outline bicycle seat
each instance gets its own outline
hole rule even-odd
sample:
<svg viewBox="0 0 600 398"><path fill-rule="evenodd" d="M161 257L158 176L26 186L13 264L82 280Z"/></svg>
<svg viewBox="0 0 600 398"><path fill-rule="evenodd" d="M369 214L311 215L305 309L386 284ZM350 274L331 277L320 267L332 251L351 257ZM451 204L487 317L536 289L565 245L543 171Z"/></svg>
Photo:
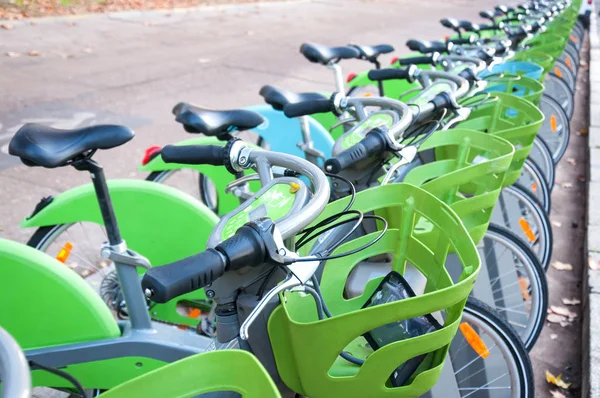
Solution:
<svg viewBox="0 0 600 398"><path fill-rule="evenodd" d="M466 20L460 20L462 21L458 21L459 27L463 29L468 32L479 32L480 28L480 25Z"/></svg>
<svg viewBox="0 0 600 398"><path fill-rule="evenodd" d="M210 136L216 136L233 131L241 131L251 129L256 127L263 123L264 119L258 113L247 110L212 110L203 108L186 103L179 103L174 107L172 112L176 116L175 120L183 125L185 130L190 133L201 133Z"/></svg>
<svg viewBox="0 0 600 398"><path fill-rule="evenodd" d="M360 54L358 50L350 46L338 47L329 47L312 43L303 43L300 48L300 52L311 62L325 65L331 62L335 63L342 59L352 59L359 58Z"/></svg>
<svg viewBox="0 0 600 398"><path fill-rule="evenodd" d="M127 127L115 125L100 125L70 130L57 129L36 123L28 123L21 127L10 141L9 148L9 154L19 157L26 166L39 166L49 168L54 168L67 165L77 158L91 151L99 149L108 149L122 145L134 137L134 132Z"/></svg>
<svg viewBox="0 0 600 398"><path fill-rule="evenodd" d="M412 39L405 42L408 48L413 51L417 51L424 54L435 53L433 52L443 53L448 51L448 44L440 41L424 41Z"/></svg>
<svg viewBox="0 0 600 398"><path fill-rule="evenodd" d="M487 19L492 20L496 17L495 13L492 11L486 10L479 12L480 17Z"/></svg>
<svg viewBox="0 0 600 398"><path fill-rule="evenodd" d="M297 93L287 90L276 88L270 85L266 85L261 88L259 93L265 100L270 105L277 110L283 110L284 106L288 104L292 104L306 101L310 101L327 98L319 93Z"/></svg>
<svg viewBox="0 0 600 398"><path fill-rule="evenodd" d="M376 60L376 58L382 54L390 53L394 51L394 47L386 44L370 46L352 45L352 47L359 51L361 58L372 61Z"/></svg>
<svg viewBox="0 0 600 398"><path fill-rule="evenodd" d="M440 23L445 27L458 31L460 27L459 22L455 19L450 18L440 19Z"/></svg>

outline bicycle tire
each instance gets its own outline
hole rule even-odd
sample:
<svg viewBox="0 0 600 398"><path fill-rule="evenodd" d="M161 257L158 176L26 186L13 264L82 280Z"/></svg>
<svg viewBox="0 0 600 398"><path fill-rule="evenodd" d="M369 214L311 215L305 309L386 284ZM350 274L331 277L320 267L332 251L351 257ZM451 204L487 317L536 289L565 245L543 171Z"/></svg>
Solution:
<svg viewBox="0 0 600 398"><path fill-rule="evenodd" d="M473 298L469 298L465 307L465 313L471 315L493 327L499 332L499 336L505 340L512 352L513 356L519 365L520 374L519 375L519 383L524 389L519 393L519 398L530 398L535 397L535 390L534 383L533 368L527 351L518 335L511 326L502 321L491 307Z"/></svg>
<svg viewBox="0 0 600 398"><path fill-rule="evenodd" d="M544 82L544 93L556 100L562 107L569 120L571 119L574 111L574 94L565 81L559 77L552 73L548 73Z"/></svg>
<svg viewBox="0 0 600 398"><path fill-rule="evenodd" d="M568 146L570 138L570 122L564 110L556 100L545 94L540 98L539 108L544 115L544 120L537 135L547 144L551 151L554 162L556 165L564 154Z"/></svg>
<svg viewBox="0 0 600 398"><path fill-rule="evenodd" d="M539 169L543 176L551 193L554 186L555 180L555 164L550 150L547 144L540 137L536 136L534 140L533 145L528 157Z"/></svg>
<svg viewBox="0 0 600 398"><path fill-rule="evenodd" d="M537 199L542 208L545 212L549 213L551 209L551 196L549 188L543 173L533 159L526 159L522 169L522 173L516 183L523 189L528 191L533 196Z"/></svg>
<svg viewBox="0 0 600 398"><path fill-rule="evenodd" d="M491 223L482 242L482 261L486 267L486 272L489 277L495 277L493 284L497 284L497 281L508 282L509 295L514 294L514 290L519 290L523 297L509 297L514 305L516 301L518 306L512 305L506 308L506 296L502 294L497 287L493 290L493 303L480 297L476 295L474 297L492 307L502 319L512 325L514 329L519 326L518 333L528 351L532 349L539 337L544 326L549 302L549 291L545 271L538 259L529 246L522 241L519 237L504 227ZM510 254L505 255L501 264L497 262L498 258L488 258L498 248L503 249L503 253L510 249ZM517 308L524 309L528 303L532 310L526 315L527 319L523 320L523 314L519 314ZM507 267L512 266L506 263L507 260L514 260L515 274L511 274ZM518 286L515 286L511 278L518 273ZM495 246L493 242L500 242L500 246ZM527 303L527 295L532 302ZM480 290L474 288L474 294ZM523 303L519 303L519 299L523 299ZM482 285L485 290L487 285ZM527 324L523 325L524 320Z"/></svg>
<svg viewBox="0 0 600 398"><path fill-rule="evenodd" d="M449 389L452 387L451 395L456 396L476 398L488 398L492 396L500 396L514 398L531 398L535 397L535 391L532 365L528 353L518 335L510 326L503 321L491 307L476 299L469 297L463 313L462 322L470 325L484 343L490 343L488 356L485 360L470 347L461 330L458 331L451 344L446 361L450 361L449 367L453 374L452 386L449 386L442 377L431 391L421 397L426 398L443 398L448 396ZM510 378L510 385L504 385L505 379L499 379L494 376L505 371ZM507 394L491 395L489 390L497 391L501 389L511 391Z"/></svg>
<svg viewBox="0 0 600 398"><path fill-rule="evenodd" d="M537 199L526 190L516 184L503 189L492 215L492 222L496 224L504 227L516 234L522 242L530 246L545 270L547 270L549 265L552 252L553 242L552 228L548 214L544 212ZM533 242L521 225L521 219L527 216L527 225L534 233L538 231ZM521 214L505 214L506 206L512 206L511 211L515 208L515 201Z"/></svg>
<svg viewBox="0 0 600 398"><path fill-rule="evenodd" d="M558 77L563 79L567 85L573 93L575 90L576 81L577 77L576 74L572 72L564 62L559 59L557 59L554 65L552 74Z"/></svg>

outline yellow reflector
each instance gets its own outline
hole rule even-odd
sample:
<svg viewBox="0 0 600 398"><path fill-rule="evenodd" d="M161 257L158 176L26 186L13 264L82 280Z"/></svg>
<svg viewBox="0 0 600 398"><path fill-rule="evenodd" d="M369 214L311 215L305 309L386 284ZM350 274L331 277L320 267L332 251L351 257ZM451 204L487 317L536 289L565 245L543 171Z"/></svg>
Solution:
<svg viewBox="0 0 600 398"><path fill-rule="evenodd" d="M474 329L468 324L468 323L464 322L459 325L461 331L467 342L471 347L480 357L484 359L489 356L489 351L485 343Z"/></svg>
<svg viewBox="0 0 600 398"><path fill-rule="evenodd" d="M537 191L537 185L536 183L532 183L531 186L531 188L532 192L536 193Z"/></svg>
<svg viewBox="0 0 600 398"><path fill-rule="evenodd" d="M559 68L555 67L554 69L554 73L560 78L564 77L563 76L562 73Z"/></svg>
<svg viewBox="0 0 600 398"><path fill-rule="evenodd" d="M62 249L61 249L56 257L57 260L64 264L67 260L70 254L73 247L73 246L70 242L66 242Z"/></svg>
<svg viewBox="0 0 600 398"><path fill-rule="evenodd" d="M551 129L553 133L556 133L557 129L557 120L556 115L551 115L550 119Z"/></svg>
<svg viewBox="0 0 600 398"><path fill-rule="evenodd" d="M290 193L295 193L300 189L300 185L296 183L292 182L290 184Z"/></svg>
<svg viewBox="0 0 600 398"><path fill-rule="evenodd" d="M365 92L364 97L370 97L373 95L370 93L366 93Z"/></svg>
<svg viewBox="0 0 600 398"><path fill-rule="evenodd" d="M532 243L536 241L536 237L529 223L522 217L519 219L519 223L523 231L527 237L530 241Z"/></svg>

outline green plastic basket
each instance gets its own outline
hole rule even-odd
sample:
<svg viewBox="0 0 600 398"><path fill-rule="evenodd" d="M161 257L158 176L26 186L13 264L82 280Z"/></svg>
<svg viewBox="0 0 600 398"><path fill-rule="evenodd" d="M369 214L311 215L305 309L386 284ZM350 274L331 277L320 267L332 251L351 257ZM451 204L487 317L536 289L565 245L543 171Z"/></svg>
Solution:
<svg viewBox="0 0 600 398"><path fill-rule="evenodd" d="M544 119L544 115L535 105L528 101L512 95L503 93L495 93L483 103L475 105L468 119L460 123L458 127L472 129L500 136L510 142L516 148L511 165L504 182L505 186L513 185L518 179L522 168ZM468 105L474 103L476 97L463 101L463 105Z"/></svg>
<svg viewBox="0 0 600 398"><path fill-rule="evenodd" d="M498 92L505 93L517 96L529 101L538 106L544 91L544 87L543 84L536 80L524 76L506 75L501 76L490 76L485 79L488 83L485 90L487 92Z"/></svg>
<svg viewBox="0 0 600 398"><path fill-rule="evenodd" d="M473 241L477 244L483 237L487 230L493 209L503 186L503 181L511 163L514 152L514 146L504 139L473 130L458 129L436 132L421 145L418 152L424 152L430 150L445 150L457 154L455 158L435 160L413 169L407 174L404 181L421 187L452 207L467 229Z"/></svg>
<svg viewBox="0 0 600 398"><path fill-rule="evenodd" d="M445 204L423 189L407 184L401 183L371 188L357 194L355 206L365 212L373 211L388 221L389 229L383 238L369 248L349 257L328 261L323 270L321 285L324 300L332 313L331 319L319 320L313 297L299 292L287 292L281 296L281 304L273 313L269 321L268 329L278 369L283 381L295 392L313 398L343 397L347 398L418 397L433 387L439 377L448 348L457 330L465 304L479 270L480 260L476 249L459 217ZM393 253L393 269L404 275L407 264L411 264L423 274L427 281L424 293L408 299L362 309L363 305L380 282L381 278L369 280L362 295L351 299L344 298L344 290L349 273L361 261L384 253ZM363 334L386 324L444 310L446 314L444 328L431 333L389 344L372 353L366 346ZM399 365L416 356L430 354L407 385L395 388L389 386L388 378ZM457 283L453 283L445 267L448 251L454 251L464 268ZM377 231L341 245L336 252L344 252L360 246L373 239ZM345 198L330 204L317 221L342 211L349 201ZM362 367L345 361L338 355L344 350L357 357L366 358ZM438 239L430 244L428 239L420 239L430 234L438 234Z"/></svg>
<svg viewBox="0 0 600 398"><path fill-rule="evenodd" d="M279 391L260 362L251 354L245 351L237 350L223 350L198 354L167 365L131 380L100 395L103 398L130 398L134 397L157 398L189 398L212 392L231 391L238 393L245 398L281 398Z"/></svg>
<svg viewBox="0 0 600 398"><path fill-rule="evenodd" d="M543 82L546 74L550 72L555 63L556 59L551 55L541 51L539 47L533 47L533 48L517 52L512 59L518 61L532 62L540 66L545 70L539 82Z"/></svg>

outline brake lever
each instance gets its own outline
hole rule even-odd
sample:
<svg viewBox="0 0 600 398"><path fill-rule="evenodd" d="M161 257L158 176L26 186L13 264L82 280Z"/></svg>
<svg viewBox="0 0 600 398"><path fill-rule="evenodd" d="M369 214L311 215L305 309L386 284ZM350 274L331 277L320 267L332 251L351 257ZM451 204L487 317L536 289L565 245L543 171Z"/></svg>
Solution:
<svg viewBox="0 0 600 398"><path fill-rule="evenodd" d="M409 145L400 150L398 155L402 158L392 166L387 172L384 178L381 183L381 185L386 185L390 181L392 176L399 168L403 166L411 163L417 155L418 149L415 145Z"/></svg>
<svg viewBox="0 0 600 398"><path fill-rule="evenodd" d="M316 261L300 262L293 263L287 266L289 272L285 280L281 283L273 288L265 295L263 297L258 304L252 311L242 324L240 328L240 338L243 340L248 340L249 336L249 329L252 324L257 318L259 314L263 311L272 299L282 292L303 285L309 281L317 270L319 266L320 262L316 256L310 256ZM299 257L296 255L292 256L291 253L287 257Z"/></svg>

